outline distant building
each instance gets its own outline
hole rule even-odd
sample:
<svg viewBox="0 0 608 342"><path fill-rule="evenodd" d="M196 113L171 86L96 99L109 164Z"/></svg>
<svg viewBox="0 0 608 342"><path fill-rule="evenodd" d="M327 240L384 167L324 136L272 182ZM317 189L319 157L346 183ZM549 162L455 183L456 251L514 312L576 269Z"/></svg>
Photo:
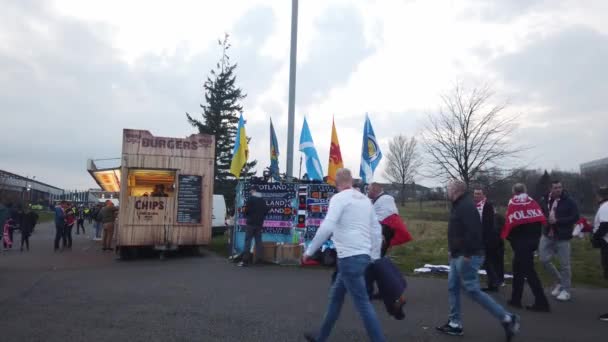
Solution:
<svg viewBox="0 0 608 342"><path fill-rule="evenodd" d="M582 175L590 179L592 183L596 186L608 185L608 158L600 159L584 163L580 165L580 170Z"/></svg>
<svg viewBox="0 0 608 342"><path fill-rule="evenodd" d="M0 202L7 203L20 203L25 202L41 204L47 204L53 197L61 196L65 193L63 189L38 181L34 177L30 178L2 170L0 170Z"/></svg>

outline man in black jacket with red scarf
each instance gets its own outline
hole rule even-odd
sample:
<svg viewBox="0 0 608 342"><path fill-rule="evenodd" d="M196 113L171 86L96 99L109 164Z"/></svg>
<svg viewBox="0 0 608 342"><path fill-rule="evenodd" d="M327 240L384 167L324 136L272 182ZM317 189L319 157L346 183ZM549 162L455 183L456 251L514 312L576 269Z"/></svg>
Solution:
<svg viewBox="0 0 608 342"><path fill-rule="evenodd" d="M495 209L492 203L488 201L482 189L478 188L474 190L474 200L481 219L483 232L483 239L485 250L485 259L484 268L487 274L487 287L481 290L492 292L497 292L499 287L504 281L504 243L500 236L500 228L495 225Z"/></svg>

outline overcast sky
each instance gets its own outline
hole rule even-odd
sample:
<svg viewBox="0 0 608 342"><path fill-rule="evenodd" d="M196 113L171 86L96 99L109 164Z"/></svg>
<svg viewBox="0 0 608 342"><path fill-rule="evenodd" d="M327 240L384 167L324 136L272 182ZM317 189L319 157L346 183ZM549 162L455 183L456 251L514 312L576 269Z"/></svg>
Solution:
<svg viewBox="0 0 608 342"><path fill-rule="evenodd" d="M541 0L400 1L300 0L296 118L296 143L306 115L320 156L326 170L332 118L334 114L346 167L359 170L363 118L368 111L382 149L387 152L389 139L398 134L419 135L427 116L439 109L441 95L459 80L471 85L483 83L492 85L497 94L496 101L509 101L508 113L521 115L513 141L531 147L519 161L531 167L577 170L579 163L608 156L608 118L608 0L573 1ZM252 137L251 156L259 161L260 169L269 164L269 116L273 118L281 150L280 167L285 168L291 0L201 1L58 0L54 1L2 0L0 18L0 169L30 176L59 187L84 189L97 186L86 171L86 159L120 157L122 128L146 129L159 136L184 137L196 131L186 121L185 112L199 116L203 82L221 55L216 41L226 32L232 35L231 59L239 64L237 82L248 95L243 104L248 134ZM434 179L420 179L421 184L437 184ZM375 173L381 178L384 164Z"/></svg>

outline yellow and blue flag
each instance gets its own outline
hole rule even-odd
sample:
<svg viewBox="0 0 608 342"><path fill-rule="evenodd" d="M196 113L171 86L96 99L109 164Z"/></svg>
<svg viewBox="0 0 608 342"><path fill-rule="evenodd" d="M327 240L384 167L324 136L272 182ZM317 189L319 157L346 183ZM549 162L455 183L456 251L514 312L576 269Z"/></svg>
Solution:
<svg viewBox="0 0 608 342"><path fill-rule="evenodd" d="M280 180L279 169L279 159L278 161L279 151L278 143L273 124L271 119L270 122L270 167L271 175L274 180L278 181Z"/></svg>
<svg viewBox="0 0 608 342"><path fill-rule="evenodd" d="M241 113L240 117L233 151L233 155L230 167L230 171L237 179L240 178L241 171L247 162L249 152L248 147L247 137L245 127L245 122Z"/></svg>

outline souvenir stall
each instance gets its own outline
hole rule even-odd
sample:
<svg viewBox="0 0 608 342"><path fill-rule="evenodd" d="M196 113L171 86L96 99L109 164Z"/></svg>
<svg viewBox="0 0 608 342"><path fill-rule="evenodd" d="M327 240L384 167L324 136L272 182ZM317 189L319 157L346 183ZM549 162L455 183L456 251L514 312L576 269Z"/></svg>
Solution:
<svg viewBox="0 0 608 342"><path fill-rule="evenodd" d="M247 202L251 189L255 189L266 202L270 210L265 219L263 228L262 239L264 243L264 254L263 259L268 262L280 264L299 264L304 249L312 239L325 216L331 196L335 193L335 188L326 184L280 183L272 183L254 180L238 183L237 190L235 223L231 237L231 249L233 254L240 254L244 249Z"/></svg>

